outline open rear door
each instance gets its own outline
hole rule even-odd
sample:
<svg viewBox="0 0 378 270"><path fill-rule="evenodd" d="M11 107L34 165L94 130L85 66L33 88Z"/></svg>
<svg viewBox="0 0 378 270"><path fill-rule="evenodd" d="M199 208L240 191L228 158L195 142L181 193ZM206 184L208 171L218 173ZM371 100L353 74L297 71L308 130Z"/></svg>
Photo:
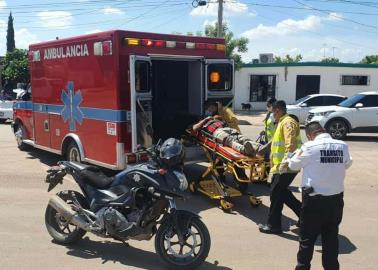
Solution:
<svg viewBox="0 0 378 270"><path fill-rule="evenodd" d="M234 64L233 60L225 59L206 59L205 62L205 99L218 99L227 100L229 104L232 102L234 95Z"/></svg>
<svg viewBox="0 0 378 270"><path fill-rule="evenodd" d="M137 145L141 145L147 147L151 146L153 140L152 117L152 64L149 57L132 55L130 57L130 75L131 97L132 145L132 150L134 153L137 149Z"/></svg>

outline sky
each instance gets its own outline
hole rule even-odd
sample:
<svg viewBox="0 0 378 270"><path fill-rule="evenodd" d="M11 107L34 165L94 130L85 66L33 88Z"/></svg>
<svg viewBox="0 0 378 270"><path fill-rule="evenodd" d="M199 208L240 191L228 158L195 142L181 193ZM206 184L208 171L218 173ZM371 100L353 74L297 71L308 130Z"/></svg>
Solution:
<svg viewBox="0 0 378 270"><path fill-rule="evenodd" d="M302 54L304 61L318 61L325 57L337 57L343 62L359 62L365 55L378 54L378 1L370 0L257 0L253 1L245 0L224 0L224 19L236 37L245 37L249 38L248 52L243 55L243 60L248 63L254 58L258 58L260 53L272 53L277 56ZM218 5L216 0L207 0L208 4L203 7L193 7L192 0L71 0L64 1L57 0L0 0L0 55L4 55L6 48L6 34L8 15L11 10L14 20L16 48L28 48L29 44L55 39L114 29L122 29L148 32L171 33L182 33L203 31L205 25L216 22Z"/></svg>

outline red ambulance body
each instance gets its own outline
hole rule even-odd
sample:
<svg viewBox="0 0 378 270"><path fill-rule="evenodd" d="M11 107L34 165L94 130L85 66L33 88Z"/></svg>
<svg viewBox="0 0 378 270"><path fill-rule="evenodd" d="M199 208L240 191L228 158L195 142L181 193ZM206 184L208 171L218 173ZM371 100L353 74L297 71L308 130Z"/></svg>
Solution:
<svg viewBox="0 0 378 270"><path fill-rule="evenodd" d="M134 154L139 144L147 146L158 139L178 135L182 133L187 120L204 114L204 100L215 99L230 102L233 97L234 74L233 63L225 57L224 39L123 31L117 30L52 41L31 45L29 49L32 94L30 101L20 101L15 104L13 128L20 148L28 144L41 149L62 155L69 160L83 161L115 170L122 170L130 163L138 162L141 157Z"/></svg>

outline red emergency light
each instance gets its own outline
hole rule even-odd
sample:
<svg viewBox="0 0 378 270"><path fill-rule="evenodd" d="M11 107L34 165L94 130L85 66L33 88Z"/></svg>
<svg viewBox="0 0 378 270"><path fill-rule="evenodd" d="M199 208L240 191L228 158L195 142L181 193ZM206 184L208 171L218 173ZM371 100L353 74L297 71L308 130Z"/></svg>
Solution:
<svg viewBox="0 0 378 270"><path fill-rule="evenodd" d="M96 42L94 44L94 55L100 56L111 55L112 55L112 41L110 40L106 40L108 41Z"/></svg>
<svg viewBox="0 0 378 270"><path fill-rule="evenodd" d="M151 47L154 45L154 41L149 39L143 39L142 42L142 46Z"/></svg>
<svg viewBox="0 0 378 270"><path fill-rule="evenodd" d="M159 47L163 48L166 47L166 42L162 40L156 40L155 43L155 47Z"/></svg>
<svg viewBox="0 0 378 270"><path fill-rule="evenodd" d="M147 39L129 38L125 38L124 41L127 46L141 46L148 47L167 48L190 49L213 50L219 50L224 51L225 49L225 45L223 44L215 44L203 43L187 42L171 41L157 40Z"/></svg>

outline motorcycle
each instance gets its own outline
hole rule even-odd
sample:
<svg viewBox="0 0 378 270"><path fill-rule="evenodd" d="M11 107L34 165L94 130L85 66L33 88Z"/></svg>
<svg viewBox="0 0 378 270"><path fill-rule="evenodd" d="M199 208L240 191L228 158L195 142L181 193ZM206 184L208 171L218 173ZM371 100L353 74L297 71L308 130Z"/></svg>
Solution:
<svg viewBox="0 0 378 270"><path fill-rule="evenodd" d="M175 203L175 199L185 199L188 183L182 169L184 155L183 146L180 141L171 138L148 149L142 149L150 158L148 162L132 166L112 177L108 177L96 167L79 163L66 161L59 161L58 165L49 169L46 181L49 185L48 192L63 181L63 177L67 174L71 175L79 186L82 192L67 190L58 193L50 199L45 214L45 222L48 232L58 244L71 244L81 239L88 231L104 238L111 238L124 242L130 240L150 240L155 234L155 249L162 261L171 269L193 269L201 265L208 255L211 243L210 236L207 228L198 215L184 210L178 210Z"/></svg>

